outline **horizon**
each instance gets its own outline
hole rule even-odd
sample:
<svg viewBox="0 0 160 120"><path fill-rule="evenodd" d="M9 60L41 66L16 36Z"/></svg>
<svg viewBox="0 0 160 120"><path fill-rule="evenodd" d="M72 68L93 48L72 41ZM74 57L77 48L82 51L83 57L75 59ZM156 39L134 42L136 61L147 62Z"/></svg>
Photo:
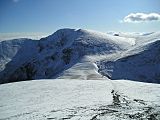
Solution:
<svg viewBox="0 0 160 120"><path fill-rule="evenodd" d="M44 33L46 32L17 32L13 33L15 32L11 33L13 32L7 33L0 33L0 42L2 41L16 39L26 38L36 40L41 40L39 39L47 37L55 33L57 31L62 29L59 29L55 31L48 33L50 32L46 33L48 32ZM153 33L157 33L160 32L160 31L152 32L128 32L112 31L108 31L104 32L91 29L82 29L85 30L97 32L104 33L109 35L110 34L118 34L116 33L121 34L119 33L125 34L140 35ZM77 30L82 28L76 28L78 29L74 28L61 28L64 29L73 29Z"/></svg>
<svg viewBox="0 0 160 120"><path fill-rule="evenodd" d="M79 1L69 0L70 1L60 0L53 0L55 1L47 0L49 1L41 0L34 0L36 1L28 0L0 0L0 12L1 16L0 21L0 33L49 33L47 34L54 33L57 29L68 28L72 28L76 29L78 28L85 29L89 29L104 32L114 31L117 32L136 32L140 33L145 32L153 32L160 31L160 9L159 11L160 1L158 0L151 1L149 0L135 0L127 1L129 0L119 1L114 0L110 1L102 0L101 2L97 0L87 1L83 0Z"/></svg>

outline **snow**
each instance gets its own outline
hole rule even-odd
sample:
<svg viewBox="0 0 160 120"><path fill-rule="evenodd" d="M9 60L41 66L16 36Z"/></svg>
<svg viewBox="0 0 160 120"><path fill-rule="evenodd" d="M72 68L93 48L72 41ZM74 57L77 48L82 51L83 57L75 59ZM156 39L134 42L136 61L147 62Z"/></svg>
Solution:
<svg viewBox="0 0 160 120"><path fill-rule="evenodd" d="M60 74L58 75L57 79L74 79L89 80L103 80L105 79L102 75L98 73L98 69L99 69L95 63L94 62L96 61L90 61L89 57L88 59L89 56L86 56L77 63L70 68L66 70ZM98 56L94 56L95 59Z"/></svg>
<svg viewBox="0 0 160 120"><path fill-rule="evenodd" d="M103 81L97 82L99 83L92 81L91 83L90 81L86 82L75 80L76 81L64 80L39 80L41 81L23 82L5 85L1 85L0 88L1 94L0 92L0 97L2 98L0 103L1 109L0 107L1 115L0 113L1 119L4 118L11 116L16 116L17 114L21 114L30 112L34 111L36 112L31 115L31 116L27 114L23 116L24 119L28 117L33 117L32 115L37 114L37 118L41 116L42 118L40 119L44 119L43 116L44 115L52 111L53 110L66 109L73 108L80 105L81 106L88 106L100 103L102 104L106 102L104 97L111 93L106 93L105 94L104 89L109 89L111 88L105 88L104 83ZM110 97L107 101L107 102L111 103L111 99ZM22 116L18 116L20 117L19 119L22 119ZM17 119L19 118L17 117L16 117L12 119ZM93 96L96 94L95 99ZM92 101L88 100L92 99ZM47 112L45 113L42 112Z"/></svg>
<svg viewBox="0 0 160 120"><path fill-rule="evenodd" d="M157 113L157 111L160 111L160 107L158 107L160 103L160 98L159 94L160 90L160 85L156 84L143 83L130 81L121 80L115 81L107 80L90 80L86 81L82 80L58 79L53 80L40 80L12 83L0 85L0 99L1 97L0 104L0 119L19 120L41 120L56 119L58 120L63 119L78 120L76 119L83 120L91 120L95 116L96 118L100 118L100 120L112 118L114 120L118 120L117 115L122 114L119 116L126 120L130 120L129 116L125 115L124 113L131 115L135 113L142 112L148 107L153 107L152 113ZM129 102L128 106L122 105L125 103L121 103L122 107L113 105L113 101L111 91L113 90L117 91L124 100L124 98ZM145 119L147 119L147 115L144 115ZM120 111L115 113L111 111ZM139 103L138 100L141 102L143 103ZM144 110L140 110L143 108ZM103 115L101 114L106 113Z"/></svg>

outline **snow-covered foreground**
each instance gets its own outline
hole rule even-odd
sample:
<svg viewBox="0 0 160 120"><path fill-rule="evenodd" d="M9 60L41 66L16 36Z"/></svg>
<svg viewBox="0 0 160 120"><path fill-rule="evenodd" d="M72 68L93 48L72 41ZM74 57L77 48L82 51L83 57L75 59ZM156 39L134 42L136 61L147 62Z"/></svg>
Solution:
<svg viewBox="0 0 160 120"><path fill-rule="evenodd" d="M0 85L0 120L63 120L65 119L76 120L124 120L138 119L145 120L160 120L160 84L143 83L130 81L120 80L116 81L112 81L106 78L106 80L71 80L63 79L45 80L27 81L14 83L4 84Z"/></svg>

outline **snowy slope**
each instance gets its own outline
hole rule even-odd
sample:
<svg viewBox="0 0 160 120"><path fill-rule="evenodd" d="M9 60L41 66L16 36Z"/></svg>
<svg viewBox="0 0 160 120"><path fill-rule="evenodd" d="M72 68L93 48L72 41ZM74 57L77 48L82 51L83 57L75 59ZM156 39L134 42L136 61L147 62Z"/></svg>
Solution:
<svg viewBox="0 0 160 120"><path fill-rule="evenodd" d="M135 82L121 80L117 81L103 80L90 80L86 81L82 80L66 80L55 79L53 80L41 80L12 83L0 85L0 119L3 120L62 120L66 119L73 120L117 120L149 120L160 120L160 98L159 94L160 90L160 84L154 84ZM113 95L118 96L120 101L117 104L115 99L113 99Z"/></svg>
<svg viewBox="0 0 160 120"><path fill-rule="evenodd" d="M160 40L153 41L148 43L141 44L135 47L133 48L135 49L130 49L122 54L119 58L113 61L104 60L99 63L99 71L103 74L109 76L110 79L127 79L136 81L149 82L156 83L160 83Z"/></svg>
<svg viewBox="0 0 160 120"><path fill-rule="evenodd" d="M103 80L107 79L105 78L99 73L98 72L98 68L96 64L88 58L88 55L87 57L83 57L83 59L82 59L70 68L64 71L57 76L58 79L73 79L88 80ZM97 57L95 54L95 58Z"/></svg>
<svg viewBox="0 0 160 120"><path fill-rule="evenodd" d="M35 47L37 46L37 42L35 40L27 39L16 39L12 40L4 41L0 42L0 73L0 83L3 83L2 80L9 76L11 74L18 68L26 62L30 60L36 53L37 55L38 49Z"/></svg>
<svg viewBox="0 0 160 120"><path fill-rule="evenodd" d="M36 42L36 41L30 39L24 38L22 39L17 39L5 41L0 42L0 67L1 65L0 70L0 72L5 69L7 63L12 62L7 66L13 65L13 66L9 68L11 69L15 68L15 67L23 62L33 55L33 54L37 52L36 48L35 50Z"/></svg>

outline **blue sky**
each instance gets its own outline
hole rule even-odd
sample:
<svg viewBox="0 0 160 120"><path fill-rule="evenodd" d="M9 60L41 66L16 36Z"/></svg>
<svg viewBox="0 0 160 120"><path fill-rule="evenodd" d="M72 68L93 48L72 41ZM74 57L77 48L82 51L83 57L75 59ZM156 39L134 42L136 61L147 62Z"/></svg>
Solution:
<svg viewBox="0 0 160 120"><path fill-rule="evenodd" d="M61 28L74 28L91 29L101 31L112 31L139 32L143 32L160 31L160 21L153 21L136 23L128 22L122 22L125 16L129 15L131 13L145 13L147 14L152 13L156 13L160 14L160 0L0 0L0 33L24 32L53 32Z"/></svg>

